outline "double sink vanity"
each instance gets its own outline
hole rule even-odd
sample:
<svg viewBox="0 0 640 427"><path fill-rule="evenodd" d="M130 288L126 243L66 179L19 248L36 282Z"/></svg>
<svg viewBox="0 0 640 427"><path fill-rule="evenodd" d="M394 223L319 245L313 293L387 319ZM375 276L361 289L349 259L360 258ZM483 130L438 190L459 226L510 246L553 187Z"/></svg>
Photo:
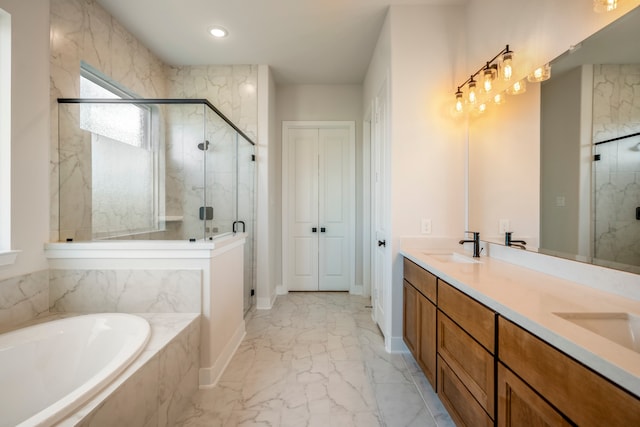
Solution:
<svg viewBox="0 0 640 427"><path fill-rule="evenodd" d="M403 339L456 424L462 426L521 426L525 425L640 426L640 302L486 256L474 257L464 252L408 249L401 252L404 257L403 306Z"/></svg>

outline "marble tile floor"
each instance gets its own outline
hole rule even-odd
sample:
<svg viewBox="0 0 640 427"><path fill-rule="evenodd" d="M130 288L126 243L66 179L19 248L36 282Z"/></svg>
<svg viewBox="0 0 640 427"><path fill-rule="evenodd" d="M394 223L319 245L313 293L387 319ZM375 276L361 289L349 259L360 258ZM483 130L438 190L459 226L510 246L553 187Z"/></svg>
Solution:
<svg viewBox="0 0 640 427"><path fill-rule="evenodd" d="M372 320L368 299L343 293L291 293L277 298L273 309L266 311L252 310L247 317L247 335L215 388L199 390L179 420L178 426L238 426L325 427L374 426L407 427L454 426L451 420L411 355L385 353L382 335Z"/></svg>

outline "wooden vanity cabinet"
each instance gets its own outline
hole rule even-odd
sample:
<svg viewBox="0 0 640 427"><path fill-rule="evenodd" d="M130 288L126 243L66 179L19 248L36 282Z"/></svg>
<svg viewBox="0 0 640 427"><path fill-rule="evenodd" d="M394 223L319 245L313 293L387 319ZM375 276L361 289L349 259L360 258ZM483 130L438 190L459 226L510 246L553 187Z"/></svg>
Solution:
<svg viewBox="0 0 640 427"><path fill-rule="evenodd" d="M554 417L552 410L565 416L573 424L584 426L640 426L640 400L603 377L501 316L498 322L499 350L498 354L500 362L516 375L532 393L517 392L523 388L514 387L515 382L502 369L503 377L499 379L498 419L499 425L511 425L534 426L546 424L533 424L533 417L525 416L525 422L521 423L513 419L514 410L535 413L539 418ZM519 400L514 403L514 395ZM548 421L551 425L557 423Z"/></svg>
<svg viewBox="0 0 640 427"><path fill-rule="evenodd" d="M436 385L436 312L437 278L433 275L407 259L404 259L403 304L403 337L404 341L434 389Z"/></svg>
<svg viewBox="0 0 640 427"><path fill-rule="evenodd" d="M442 401L457 425L475 426L480 425L493 425L495 410L495 313L478 302L439 279L438 284L438 311L437 321L438 383L437 390Z"/></svg>

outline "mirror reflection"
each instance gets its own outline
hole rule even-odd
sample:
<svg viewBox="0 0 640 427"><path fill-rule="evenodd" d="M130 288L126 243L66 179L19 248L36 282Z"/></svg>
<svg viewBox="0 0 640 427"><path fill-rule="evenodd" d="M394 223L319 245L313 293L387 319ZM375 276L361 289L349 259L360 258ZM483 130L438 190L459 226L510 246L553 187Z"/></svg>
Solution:
<svg viewBox="0 0 640 427"><path fill-rule="evenodd" d="M552 61L552 78L540 85L530 85L527 93L521 97L511 97L507 106L494 117L484 117L470 121L469 172L469 228L480 231L487 240L503 243L506 230L513 232L513 239L526 240L526 249L633 272L640 273L640 43L640 9L637 8Z"/></svg>

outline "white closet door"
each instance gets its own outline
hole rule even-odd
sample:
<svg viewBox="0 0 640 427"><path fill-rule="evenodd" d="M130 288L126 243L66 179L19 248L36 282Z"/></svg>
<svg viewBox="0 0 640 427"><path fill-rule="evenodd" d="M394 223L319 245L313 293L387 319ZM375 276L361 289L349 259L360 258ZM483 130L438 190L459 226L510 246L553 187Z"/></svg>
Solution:
<svg viewBox="0 0 640 427"><path fill-rule="evenodd" d="M351 182L350 134L348 129L319 129L319 224L320 228L319 241L319 291L349 291L352 258L350 254L350 231Z"/></svg>
<svg viewBox="0 0 640 427"><path fill-rule="evenodd" d="M355 130L352 122L283 122L283 145L285 156L283 167L283 193L284 247L283 272L286 276L286 289L292 291L349 291L354 281L355 260L354 241L355 206L354 169Z"/></svg>
<svg viewBox="0 0 640 427"><path fill-rule="evenodd" d="M318 142L319 138L318 129L290 129L288 135L289 148L288 152L289 176L288 184L289 204L289 228L288 273L290 290L305 291L313 291L318 290L318 264L319 260L318 247Z"/></svg>

